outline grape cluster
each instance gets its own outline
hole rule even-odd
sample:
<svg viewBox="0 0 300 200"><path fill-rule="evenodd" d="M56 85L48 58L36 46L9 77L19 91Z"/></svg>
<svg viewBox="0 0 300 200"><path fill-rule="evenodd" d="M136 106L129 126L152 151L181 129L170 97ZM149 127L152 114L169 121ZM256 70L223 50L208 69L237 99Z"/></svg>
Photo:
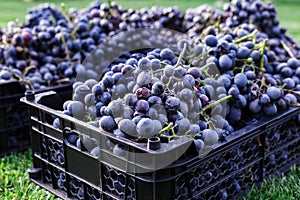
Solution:
<svg viewBox="0 0 300 200"><path fill-rule="evenodd" d="M160 8L154 7L149 10L145 9L137 10L131 9L125 10L120 6L113 2L109 5L95 0L94 3L80 11L75 8L70 8L68 12L64 4L59 8L49 4L41 4L39 7L30 9L25 18L25 24L20 24L10 21L1 33L0 62L0 80L6 81L14 78L26 84L31 89L44 89L48 86L56 85L67 82L74 82L76 75L83 70L89 70L88 74L88 78L95 78L95 72L88 69L84 66L80 64L89 54L93 50L108 37L112 36L122 31L133 30L137 28L147 27L168 28L180 31L184 31L183 24L184 14L177 8Z"/></svg>
<svg viewBox="0 0 300 200"><path fill-rule="evenodd" d="M254 0L236 0L232 1L224 6L224 14L227 18L225 24L230 27L235 27L242 24L254 24L261 33L270 40L268 45L275 53L281 60L287 60L291 54L299 57L299 47L295 40L286 34L286 29L280 26L279 20L277 18L277 11L274 5L270 3L263 3L262 1ZM288 47L292 47L288 51L286 50Z"/></svg>
<svg viewBox="0 0 300 200"><path fill-rule="evenodd" d="M234 131L234 129L224 117L225 109L223 104L231 97L227 95L222 81L216 81L211 76L219 74L212 74L208 69L216 68L213 63L206 63L201 60L206 56L206 49L209 47L205 44L191 45L187 40L183 39L178 42L177 51L171 50L170 48L142 50L141 53L132 53L127 59L125 63L112 64L107 70L99 82L93 79L89 79L84 82L76 81L73 86L74 90L73 100L69 101L64 104L64 113L88 122L93 125L113 134L117 137L121 137L137 141L144 141L145 138L160 137L163 142L167 142L184 137L188 137L193 139L197 149L201 150L206 146L212 146L218 142L219 138ZM111 147L114 153L120 153L124 154L124 151L118 151L123 148L117 143ZM199 63L191 64L191 59L186 57L197 58L194 56L198 56L199 62L202 61L203 66L199 67ZM215 96L217 90L220 99L212 101ZM226 124L225 129L222 129L224 124Z"/></svg>

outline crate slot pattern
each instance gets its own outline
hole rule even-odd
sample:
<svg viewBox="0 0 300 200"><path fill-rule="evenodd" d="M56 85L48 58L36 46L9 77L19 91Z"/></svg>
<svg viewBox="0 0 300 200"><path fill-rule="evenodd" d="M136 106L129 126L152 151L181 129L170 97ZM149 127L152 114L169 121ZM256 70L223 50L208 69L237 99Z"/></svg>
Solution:
<svg viewBox="0 0 300 200"><path fill-rule="evenodd" d="M0 83L0 157L6 156L13 152L23 151L29 148L31 144L31 139L29 121L29 117L28 110L27 106L19 101L22 96L23 98L25 91L25 87L17 81L9 81L7 82ZM48 87L46 89L34 91L37 93L53 90L60 96L62 100L67 100L71 98L72 94L72 84L59 85Z"/></svg>
<svg viewBox="0 0 300 200"><path fill-rule="evenodd" d="M44 158L48 160L50 162L60 167L64 167L64 162L65 164L64 157L64 153L63 144L59 142L45 136L42 136L41 144L42 148L42 158Z"/></svg>

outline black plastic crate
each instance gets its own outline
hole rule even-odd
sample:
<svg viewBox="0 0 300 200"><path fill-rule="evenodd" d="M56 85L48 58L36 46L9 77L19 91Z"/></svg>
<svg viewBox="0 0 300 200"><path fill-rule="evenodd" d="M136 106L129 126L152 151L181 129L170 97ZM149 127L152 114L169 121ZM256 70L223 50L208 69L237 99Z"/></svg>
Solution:
<svg viewBox="0 0 300 200"><path fill-rule="evenodd" d="M22 96L23 98L25 91L25 87L17 81L11 81L7 82L1 82L0 85L0 157L9 154L13 152L20 151L24 150L30 147L30 135L29 118L27 106L19 101ZM61 85L53 86L46 89L41 90L37 90L36 93L44 92L49 90L53 90L57 92L60 96L60 101L70 99L72 95L72 84L63 84ZM60 105L62 103L56 102Z"/></svg>
<svg viewBox="0 0 300 200"><path fill-rule="evenodd" d="M125 139L116 138L111 134L73 118L65 115L49 106L45 106L42 102L50 102L58 96L53 92L35 95L35 100L22 99L29 107L33 146L33 167L30 171L31 180L62 198L79 199L173 199L181 200L186 199L236 199L244 195L246 191L255 186L259 186L262 181L272 175L287 171L291 165L300 163L300 149L299 128L297 119L300 112L300 108L292 108L271 118L265 118L233 133L228 137L226 143L219 143L206 155L199 157L193 146L187 141L180 142L176 147L163 146L158 150L150 150L146 148L146 144L133 142ZM84 136L92 138L96 141L100 149L99 158L82 149L78 148L67 140L70 135ZM107 140L120 142L127 151L134 153L122 156L115 156L107 145ZM180 152L180 148L186 148L186 153L177 156L175 161L164 167L157 170L155 164L161 155L165 159ZM54 116L60 118L60 129L53 128L51 124ZM138 157L138 153L146 153L148 158L143 160ZM146 169L154 169L144 173L139 172Z"/></svg>

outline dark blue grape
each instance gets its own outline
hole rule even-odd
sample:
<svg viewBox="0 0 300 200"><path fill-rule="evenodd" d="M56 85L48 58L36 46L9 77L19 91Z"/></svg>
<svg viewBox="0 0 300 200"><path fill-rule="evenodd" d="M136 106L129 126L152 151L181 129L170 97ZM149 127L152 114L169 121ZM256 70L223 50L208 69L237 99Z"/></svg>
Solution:
<svg viewBox="0 0 300 200"><path fill-rule="evenodd" d="M99 123L100 127L104 130L112 133L114 129L118 128L117 127L115 120L114 121L113 117L109 116L103 116L99 121Z"/></svg>
<svg viewBox="0 0 300 200"><path fill-rule="evenodd" d="M219 59L219 65L222 70L226 70L231 69L232 65L233 67L233 62L231 58L227 55L225 54L226 55L222 55Z"/></svg>
<svg viewBox="0 0 300 200"><path fill-rule="evenodd" d="M285 101L287 105L293 105L297 104L297 99L295 95L293 94L287 93L289 94L286 94L283 98Z"/></svg>
<svg viewBox="0 0 300 200"><path fill-rule="evenodd" d="M247 46L243 46L239 48L237 52L237 58L241 59L245 59L248 58L251 52L250 52L249 48L245 47Z"/></svg>
<svg viewBox="0 0 300 200"><path fill-rule="evenodd" d="M208 46L212 47L216 47L218 43L218 39L213 35L209 35L205 37L205 44Z"/></svg>
<svg viewBox="0 0 300 200"><path fill-rule="evenodd" d="M234 82L238 87L242 88L246 86L248 81L247 77L246 75L242 73L239 73L235 75L234 78Z"/></svg>
<svg viewBox="0 0 300 200"><path fill-rule="evenodd" d="M172 60L174 57L174 53L171 49L167 48L166 48L162 50L161 49L160 56L161 58L165 60Z"/></svg>
<svg viewBox="0 0 300 200"><path fill-rule="evenodd" d="M199 139L195 139L197 140L194 140L194 143L197 150L201 150L204 146L204 144L203 140Z"/></svg>
<svg viewBox="0 0 300 200"><path fill-rule="evenodd" d="M291 78L286 78L282 80L282 82L285 86L287 89L293 89L295 86L296 85L294 80Z"/></svg>
<svg viewBox="0 0 300 200"><path fill-rule="evenodd" d="M271 101L270 96L266 94L262 94L259 99L261 105L265 105L270 103Z"/></svg>
<svg viewBox="0 0 300 200"><path fill-rule="evenodd" d="M135 106L135 110L139 112L144 112L144 113L148 111L150 106L149 107L149 103L145 100L141 100L137 101L137 102Z"/></svg>
<svg viewBox="0 0 300 200"><path fill-rule="evenodd" d="M164 93L165 87L165 85L163 83L159 82L155 82L152 86L152 91L151 89L152 94L156 96L160 96Z"/></svg>
<svg viewBox="0 0 300 200"><path fill-rule="evenodd" d="M249 103L249 108L252 113L259 113L260 112L262 108L260 104L260 100L259 99L255 99L255 100Z"/></svg>
<svg viewBox="0 0 300 200"><path fill-rule="evenodd" d="M150 70L152 66L152 65L151 61L147 58L143 58L139 60L138 63L138 67L142 70Z"/></svg>
<svg viewBox="0 0 300 200"><path fill-rule="evenodd" d="M108 104L111 100L111 94L108 92L103 92L100 96L100 100L104 105L108 105Z"/></svg>
<svg viewBox="0 0 300 200"><path fill-rule="evenodd" d="M282 97L283 93L283 91L281 89L274 86L269 86L271 87L268 87L266 92L269 97L270 97L270 99L274 101L278 100Z"/></svg>
<svg viewBox="0 0 300 200"><path fill-rule="evenodd" d="M268 104L267 104L263 106L263 110L264 114L268 116L272 116L276 114L277 114L277 107L274 103L270 103Z"/></svg>

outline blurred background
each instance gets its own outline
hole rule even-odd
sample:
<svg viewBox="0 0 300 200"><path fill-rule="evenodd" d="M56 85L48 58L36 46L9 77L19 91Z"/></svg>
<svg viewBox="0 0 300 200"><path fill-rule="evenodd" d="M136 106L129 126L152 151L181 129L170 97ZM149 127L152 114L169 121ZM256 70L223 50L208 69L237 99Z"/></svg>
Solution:
<svg viewBox="0 0 300 200"><path fill-rule="evenodd" d="M24 21L26 13L29 8L36 6L41 3L48 2L60 6L63 1L67 9L68 8L75 7L79 9L85 7L94 0L91 0L30 0L0 0L0 28L6 25L8 21L14 21L17 19L21 21ZM278 17L280 21L282 27L286 27L288 29L288 33L296 39L299 44L300 40L300 14L299 10L300 6L300 0L265 0L265 2L272 2L276 6L278 13ZM177 6L183 11L191 7L196 7L201 5L206 4L212 5L221 9L224 3L229 2L225 0L219 0L215 1L211 0L150 0L115 0L118 4L123 6L125 8L137 8L157 6ZM108 0L102 0L103 3L108 3Z"/></svg>

